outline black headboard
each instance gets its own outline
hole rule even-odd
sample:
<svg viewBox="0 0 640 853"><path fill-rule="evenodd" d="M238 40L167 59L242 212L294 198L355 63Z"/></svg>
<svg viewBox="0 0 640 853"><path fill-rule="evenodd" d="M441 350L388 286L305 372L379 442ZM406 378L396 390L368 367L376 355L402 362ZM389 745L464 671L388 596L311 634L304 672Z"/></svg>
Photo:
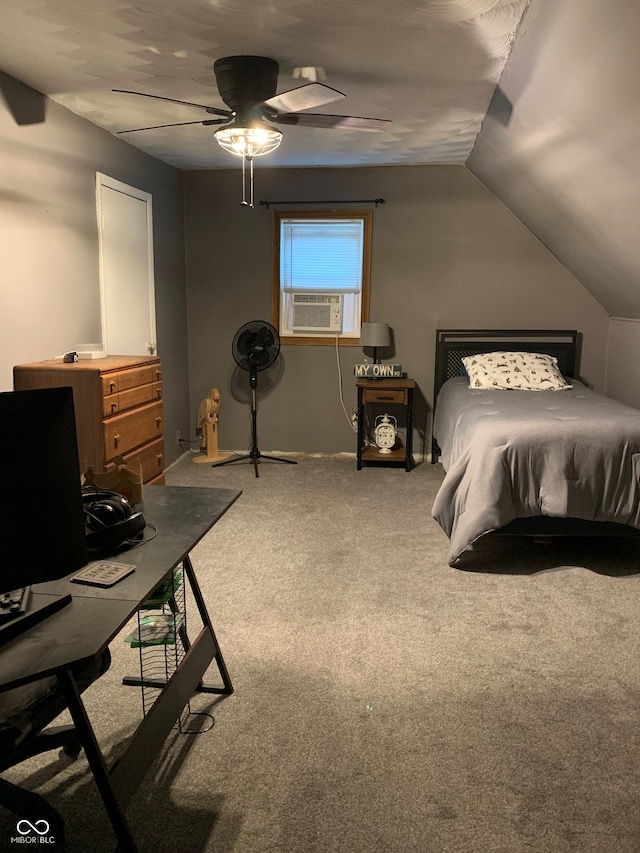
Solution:
<svg viewBox="0 0 640 853"><path fill-rule="evenodd" d="M556 358L562 375L574 378L578 365L578 349L581 335L575 330L498 330L476 329L437 329L436 334L435 377L434 386L434 412L440 388L447 380L461 374L462 358L471 355L495 351L520 351L544 353ZM435 454L436 445L434 441L432 450Z"/></svg>
<svg viewBox="0 0 640 853"><path fill-rule="evenodd" d="M574 377L577 364L577 352L579 333L574 330L518 330L438 329L436 333L436 346L434 402L444 381L461 374L462 358L471 355L495 351L520 351L544 353L556 358L561 372L564 376Z"/></svg>

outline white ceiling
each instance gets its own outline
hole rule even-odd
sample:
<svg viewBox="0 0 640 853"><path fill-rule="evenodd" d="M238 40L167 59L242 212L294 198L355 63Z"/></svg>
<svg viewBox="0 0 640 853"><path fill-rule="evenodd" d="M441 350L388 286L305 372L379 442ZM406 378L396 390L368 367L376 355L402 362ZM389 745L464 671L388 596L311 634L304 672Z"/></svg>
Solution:
<svg viewBox="0 0 640 853"><path fill-rule="evenodd" d="M326 84L346 93L346 99L312 111L390 119L391 130L380 133L285 127L282 146L269 156L269 165L282 166L464 163L470 154L529 0L139 0L0 0L0 68L77 114L114 133L129 128L207 118L200 109L110 91L114 88L128 89L222 108L213 73L214 60L228 55L251 54L271 57L280 63L279 93L308 81L293 77L295 67L324 68ZM231 156L214 143L212 128L196 125L124 135L124 139L155 157L183 169L229 167Z"/></svg>

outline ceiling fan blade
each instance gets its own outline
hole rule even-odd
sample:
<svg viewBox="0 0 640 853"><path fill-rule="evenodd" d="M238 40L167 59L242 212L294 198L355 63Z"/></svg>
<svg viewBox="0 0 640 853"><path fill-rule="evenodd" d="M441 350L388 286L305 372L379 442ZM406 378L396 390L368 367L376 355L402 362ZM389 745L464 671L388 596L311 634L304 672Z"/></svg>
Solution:
<svg viewBox="0 0 640 853"><path fill-rule="evenodd" d="M227 119L210 119L208 120L203 120L166 124L129 129L117 132L117 135L134 132L165 128L199 124L205 126L224 124L227 123Z"/></svg>
<svg viewBox="0 0 640 853"><path fill-rule="evenodd" d="M270 119L279 124L294 125L305 127L326 128L335 128L349 131L353 130L375 132L387 130L392 123L390 120L361 117L321 114L309 114L285 113Z"/></svg>
<svg viewBox="0 0 640 853"><path fill-rule="evenodd" d="M315 83L311 83L279 94L263 102L268 107L279 111L292 112L309 109L342 99L346 96L337 90L323 84Z"/></svg>
<svg viewBox="0 0 640 853"><path fill-rule="evenodd" d="M224 116L230 119L234 116L231 111L176 99L140 92L128 90L113 89L112 92L129 94L161 100L168 102L196 107L202 109L211 114Z"/></svg>

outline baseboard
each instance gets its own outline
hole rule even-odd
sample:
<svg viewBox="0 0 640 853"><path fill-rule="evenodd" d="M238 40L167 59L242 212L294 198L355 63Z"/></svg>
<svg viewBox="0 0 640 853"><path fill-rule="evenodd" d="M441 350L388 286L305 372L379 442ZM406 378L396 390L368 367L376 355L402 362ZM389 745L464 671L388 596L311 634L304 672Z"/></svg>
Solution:
<svg viewBox="0 0 640 853"><path fill-rule="evenodd" d="M355 452L320 453L293 451L288 452L275 450L261 451L262 455L302 458L338 458L351 459L355 460L356 456ZM220 453L232 454L240 456L246 455L248 451L246 450L220 450ZM198 451L190 451L195 454Z"/></svg>
<svg viewBox="0 0 640 853"><path fill-rule="evenodd" d="M194 452L190 449L181 454L178 458L164 469L165 473L170 470L180 462L187 456Z"/></svg>
<svg viewBox="0 0 640 853"><path fill-rule="evenodd" d="M301 458L318 458L343 459L356 460L356 452L349 452L345 451L334 453L310 452L268 450L270 451L264 451L264 455L279 456ZM414 464L431 462L431 453L423 455L414 453L413 458ZM246 455L248 450L222 450L221 448L220 453L239 455ZM192 450L190 452L195 454L200 451Z"/></svg>

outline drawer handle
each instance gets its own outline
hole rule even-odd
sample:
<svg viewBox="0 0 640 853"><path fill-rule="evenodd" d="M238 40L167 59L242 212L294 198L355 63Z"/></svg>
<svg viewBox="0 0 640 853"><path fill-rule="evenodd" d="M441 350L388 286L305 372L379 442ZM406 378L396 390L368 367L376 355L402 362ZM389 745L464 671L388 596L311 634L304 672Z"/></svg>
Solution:
<svg viewBox="0 0 640 853"><path fill-rule="evenodd" d="M162 372L161 369L156 369L156 375L157 379L161 379Z"/></svg>
<svg viewBox="0 0 640 853"><path fill-rule="evenodd" d="M160 428L162 421L162 417L158 416L156 418L156 424L158 428Z"/></svg>
<svg viewBox="0 0 640 853"><path fill-rule="evenodd" d="M395 400L393 395L389 395L377 394L376 399L380 401L391 401Z"/></svg>
<svg viewBox="0 0 640 853"><path fill-rule="evenodd" d="M116 446L120 443L121 439L121 436L118 434L117 433L114 437L114 443Z"/></svg>
<svg viewBox="0 0 640 853"><path fill-rule="evenodd" d="M162 397L162 390L163 389L159 388L157 390L157 397L160 398Z"/></svg>
<svg viewBox="0 0 640 853"><path fill-rule="evenodd" d="M111 411L112 413L116 411L117 409L117 403L113 402L111 404Z"/></svg>
<svg viewBox="0 0 640 853"><path fill-rule="evenodd" d="M112 380L109 384L110 392L113 392L116 388L117 387L117 383L116 382Z"/></svg>
<svg viewBox="0 0 640 853"><path fill-rule="evenodd" d="M162 465L163 455L159 453L157 455L157 462L160 467Z"/></svg>

